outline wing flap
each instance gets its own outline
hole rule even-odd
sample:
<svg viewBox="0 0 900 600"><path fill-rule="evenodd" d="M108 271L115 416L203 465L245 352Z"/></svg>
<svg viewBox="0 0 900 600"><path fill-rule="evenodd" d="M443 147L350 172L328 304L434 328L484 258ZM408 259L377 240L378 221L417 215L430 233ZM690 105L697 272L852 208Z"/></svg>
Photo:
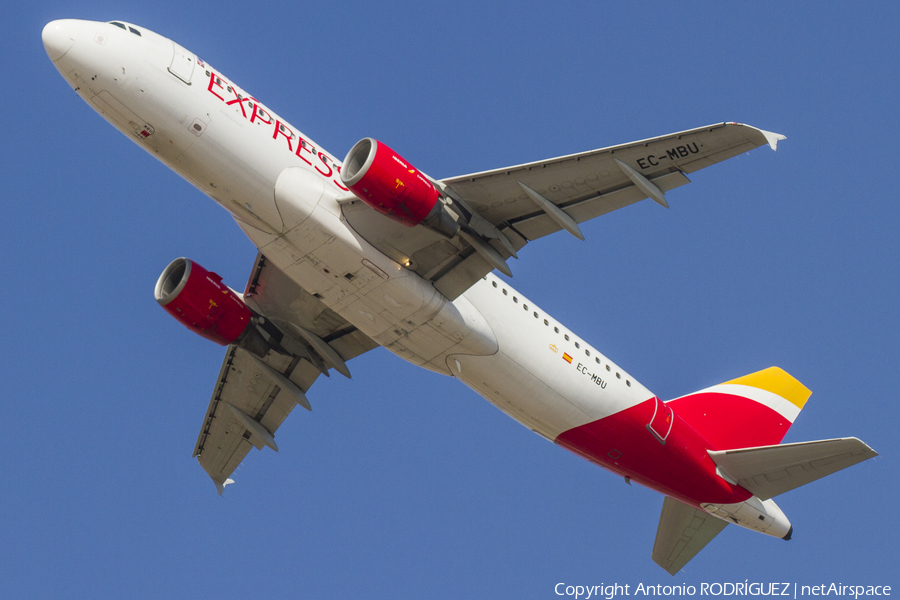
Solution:
<svg viewBox="0 0 900 600"><path fill-rule="evenodd" d="M652 554L652 559L671 575L675 575L681 569L720 532L726 527L728 523L705 512L687 505L667 496L664 500Z"/></svg>
<svg viewBox="0 0 900 600"><path fill-rule="evenodd" d="M721 471L744 488L763 500L771 498L876 456L876 452L858 438L839 438L835 439L720 451L708 451L711 457Z"/></svg>

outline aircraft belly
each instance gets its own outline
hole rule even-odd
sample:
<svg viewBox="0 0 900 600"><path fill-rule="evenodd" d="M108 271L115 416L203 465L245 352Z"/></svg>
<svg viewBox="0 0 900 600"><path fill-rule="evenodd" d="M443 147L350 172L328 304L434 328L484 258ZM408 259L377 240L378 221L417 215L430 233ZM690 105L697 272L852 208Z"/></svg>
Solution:
<svg viewBox="0 0 900 600"><path fill-rule="evenodd" d="M478 393L505 413L523 425L551 440L555 439L560 433L589 421L590 417L576 405L565 398L541 379L501 351L489 356L450 355L447 361L454 376Z"/></svg>
<svg viewBox="0 0 900 600"><path fill-rule="evenodd" d="M498 345L492 329L482 314L468 301L460 298L452 302L436 293L439 304L438 310L420 326L409 331L398 329L403 335L384 347L407 360L424 368L447 375L454 375L454 362L462 357L489 356L497 353Z"/></svg>
<svg viewBox="0 0 900 600"><path fill-rule="evenodd" d="M450 302L429 283L384 255L349 229L337 210L333 210L335 202L333 194L324 194L303 220L283 236L264 232L240 223L247 234L273 264L302 287L378 343L409 362L450 376L445 357L450 352L469 354L488 354L496 351L497 346L487 322L468 301Z"/></svg>
<svg viewBox="0 0 900 600"><path fill-rule="evenodd" d="M725 123L593 151L453 178L429 185L429 207L442 195L440 211L477 212L439 228L452 237L458 229L473 248L462 250L426 229L403 227L422 218L385 225L369 207L352 199L356 184L341 178L342 163L250 95L175 42L119 22L101 23L65 19L48 24L41 35L49 57L78 95L125 135L226 208L260 251L241 310L243 332L222 341L182 315L177 319L207 338L230 344L195 452L220 493L251 446L276 448L273 433L296 404L311 408L304 394L318 375L332 368L349 377L345 362L379 344L415 365L458 378L512 418L560 446L608 470L666 495L652 559L673 575L729 523L788 540L794 529L772 497L877 455L856 437L778 445L811 392L776 366L665 403L608 358L490 272L477 280L492 266L509 275L498 240L513 257L524 243L562 228L583 239L577 224L648 196L665 207L664 191L688 183L686 174L767 143L774 149L783 136L736 123ZM555 181L580 181L563 173L605 173L602 164L621 172L589 192L559 192ZM179 258L162 275L155 294L162 305L168 301L172 267L190 263ZM178 302L210 302L206 316L227 322L211 293ZM373 182L405 195L406 175L374 178ZM524 208L512 206L522 189L537 203ZM238 429L218 420L222 401ZM185 290L190 272L186 267L177 292ZM344 177L358 157L351 151ZM411 175L417 172L394 156Z"/></svg>

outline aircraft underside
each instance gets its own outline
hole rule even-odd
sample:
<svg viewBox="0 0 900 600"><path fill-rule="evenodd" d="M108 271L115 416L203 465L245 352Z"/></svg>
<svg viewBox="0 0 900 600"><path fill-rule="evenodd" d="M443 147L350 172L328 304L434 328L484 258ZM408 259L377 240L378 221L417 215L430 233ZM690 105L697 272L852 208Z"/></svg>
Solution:
<svg viewBox="0 0 900 600"><path fill-rule="evenodd" d="M311 409L309 390L320 375L350 375L350 359L379 346L418 366L458 379L529 429L605 469L665 495L652 559L673 575L729 523L788 540L794 529L771 498L877 454L856 438L780 444L811 392L776 366L665 403L614 362L492 273L513 274L509 263L533 240L558 232L585 239L578 224L646 199L667 207L666 192L689 183L688 174L763 145L776 146L783 136L738 123L720 123L647 140L435 181L382 142L365 137L340 161L199 57L172 41L131 23L63 20L48 24L43 32L44 47L60 73L84 100L126 136L225 208L259 250L243 293L230 289L217 274L184 257L174 260L161 274L155 294L162 307L189 329L227 348L193 454L221 493L251 448L278 450L274 433L296 406Z"/></svg>

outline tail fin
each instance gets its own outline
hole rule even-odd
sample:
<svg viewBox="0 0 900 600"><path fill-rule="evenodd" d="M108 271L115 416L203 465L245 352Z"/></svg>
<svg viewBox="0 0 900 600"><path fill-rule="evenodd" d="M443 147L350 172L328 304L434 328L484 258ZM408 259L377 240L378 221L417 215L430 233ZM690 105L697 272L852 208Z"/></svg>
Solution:
<svg viewBox="0 0 900 600"><path fill-rule="evenodd" d="M841 438L781 445L720 451L708 451L721 474L763 500L776 496L873 457L878 454L858 438Z"/></svg>
<svg viewBox="0 0 900 600"><path fill-rule="evenodd" d="M730 449L774 445L781 441L812 393L797 380L777 366L759 371L673 400L668 403L673 410L707 440L714 449Z"/></svg>

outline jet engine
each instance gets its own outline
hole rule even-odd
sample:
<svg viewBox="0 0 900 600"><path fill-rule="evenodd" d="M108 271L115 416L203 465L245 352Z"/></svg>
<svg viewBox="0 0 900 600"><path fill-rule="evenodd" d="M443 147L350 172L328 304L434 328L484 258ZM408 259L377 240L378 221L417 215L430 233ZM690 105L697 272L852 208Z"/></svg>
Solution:
<svg viewBox="0 0 900 600"><path fill-rule="evenodd" d="M185 258L178 258L168 265L159 278L155 288L155 297L158 303L171 315L191 330L205 338L224 346L233 343L247 333L253 314L237 294L223 284L220 276L207 270L195 262Z"/></svg>
<svg viewBox="0 0 900 600"><path fill-rule="evenodd" d="M340 176L343 184L370 207L396 221L410 227L421 224L449 238L455 236L461 226L440 200L442 195L429 178L412 166L388 146L371 138L364 138L352 147L343 163Z"/></svg>

